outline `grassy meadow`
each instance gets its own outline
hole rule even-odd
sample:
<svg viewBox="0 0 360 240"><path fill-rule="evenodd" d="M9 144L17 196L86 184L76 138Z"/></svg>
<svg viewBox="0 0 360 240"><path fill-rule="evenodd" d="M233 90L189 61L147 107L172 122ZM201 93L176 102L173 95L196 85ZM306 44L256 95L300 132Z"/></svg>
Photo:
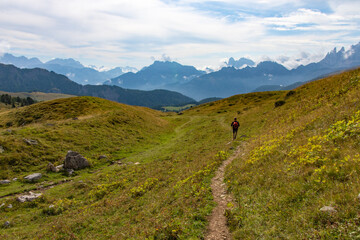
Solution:
<svg viewBox="0 0 360 240"><path fill-rule="evenodd" d="M203 239L208 222L208 217L215 205L212 198L210 181L221 162L239 146L243 152L227 167L226 182L229 192L233 194L235 202L231 210L227 211L228 223L234 239L353 239L359 236L360 184L359 180L360 86L360 70L354 70L309 83L292 91L281 91L243 94L193 107L182 114L165 113L145 108L125 105L93 97L78 97L46 101L26 107L0 112L0 145L5 150L0 156L0 179L19 179L0 187L0 224L0 238L7 239ZM68 177L61 173L46 172L47 163L61 164L68 150L77 151L91 162L91 168L76 171L75 175ZM42 197L32 202L18 203L14 194L31 191L44 193ZM232 141L230 124L234 117L241 123L237 141ZM35 172L43 172L43 178L38 183L26 183L22 177ZM332 206L337 211L332 213L320 212L322 206ZM28 145L23 139L37 140L38 144ZM2 225L7 221L11 222L9 226Z"/></svg>

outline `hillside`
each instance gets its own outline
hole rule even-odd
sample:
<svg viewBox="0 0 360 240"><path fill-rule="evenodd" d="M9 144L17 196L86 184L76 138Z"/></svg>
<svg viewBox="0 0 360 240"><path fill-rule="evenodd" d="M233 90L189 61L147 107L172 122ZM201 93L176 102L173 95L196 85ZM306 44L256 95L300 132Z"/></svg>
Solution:
<svg viewBox="0 0 360 240"><path fill-rule="evenodd" d="M74 82L62 75L39 68L31 69L20 69L11 65L0 64L0 90L11 92L22 92L35 91L47 93L60 93L81 96L90 96L101 97L110 100L132 105L144 106L159 109L163 106L182 105L193 103L194 100L179 93L165 90L160 90L146 91L125 89L115 86L93 85L81 85Z"/></svg>
<svg viewBox="0 0 360 240"><path fill-rule="evenodd" d="M16 97L25 98L30 97L36 100L37 101L45 101L57 99L62 98L76 97L73 95L64 94L58 93L51 93L33 92L8 92L0 91L0 95L3 94L8 94L14 97Z"/></svg>
<svg viewBox="0 0 360 240"><path fill-rule="evenodd" d="M10 223L0 229L0 236L5 239L33 238L76 239L203 239L206 234L210 214L215 205L210 185L215 171L225 158L233 154L235 158L225 171L227 191L233 194L234 202L228 204L227 219L234 239L353 239L357 237L359 204L357 197L360 191L359 177L360 169L358 162L360 93L360 68L306 84L292 91L282 91L251 93L239 95L191 108L180 115L171 113L167 114L144 108L124 105L93 97L81 97L62 99L39 103L26 107L5 112L0 115L2 156L0 173L2 179L20 178L0 186L1 221ZM46 163L60 164L69 149L77 151L90 160L92 167L75 171L75 175L66 176L61 173L46 172ZM32 202L22 203L16 201L16 193L30 190L43 193L42 197ZM238 140L231 141L230 123L235 116L241 122ZM22 177L34 172L45 174L38 183L26 183ZM38 145L28 145L23 138L36 140ZM319 211L325 206L334 207L331 213Z"/></svg>

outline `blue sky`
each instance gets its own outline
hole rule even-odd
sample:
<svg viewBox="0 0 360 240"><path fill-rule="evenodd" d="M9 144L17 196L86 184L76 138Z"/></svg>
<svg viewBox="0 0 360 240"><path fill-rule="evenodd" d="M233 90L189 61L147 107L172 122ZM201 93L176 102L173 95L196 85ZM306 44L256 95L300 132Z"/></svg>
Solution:
<svg viewBox="0 0 360 240"><path fill-rule="evenodd" d="M290 68L320 60L324 55L335 47L348 47L360 41L360 0L331 0L323 1L311 0L226 0L222 1L200 0L95 0L0 0L0 54L8 52L18 56L39 57L43 62L55 57L66 58L73 58L80 61L84 64L110 67L121 66L131 66L139 68L151 64L153 60L171 59L187 65L193 65L201 69L206 67L217 68L229 57L248 57L258 62L262 60L275 60Z"/></svg>

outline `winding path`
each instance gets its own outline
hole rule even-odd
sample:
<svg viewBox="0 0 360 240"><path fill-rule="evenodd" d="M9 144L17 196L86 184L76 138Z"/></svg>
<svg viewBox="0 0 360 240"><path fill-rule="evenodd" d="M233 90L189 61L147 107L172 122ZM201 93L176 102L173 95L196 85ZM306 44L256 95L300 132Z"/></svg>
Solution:
<svg viewBox="0 0 360 240"><path fill-rule="evenodd" d="M226 192L226 185L224 182L224 177L226 166L230 164L240 153L240 145L236 150L233 155L223 162L216 172L215 176L212 180L211 187L214 199L217 204L212 213L209 219L209 224L206 236L205 235L205 240L212 240L231 239L231 235L227 226L227 221L225 215L225 210L228 208L227 205L229 202L233 202L232 196Z"/></svg>

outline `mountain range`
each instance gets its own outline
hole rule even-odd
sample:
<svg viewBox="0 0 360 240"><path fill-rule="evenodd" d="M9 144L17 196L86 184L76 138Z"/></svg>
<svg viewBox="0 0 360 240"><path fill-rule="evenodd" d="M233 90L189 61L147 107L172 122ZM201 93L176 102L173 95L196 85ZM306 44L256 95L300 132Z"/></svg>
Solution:
<svg viewBox="0 0 360 240"><path fill-rule="evenodd" d="M83 85L87 84L100 85L104 82L109 80L109 79L117 77L127 72L132 71L137 71L137 68L127 67L116 67L116 68L104 71L99 71L91 67L87 67L83 65L78 61L71 58L67 59L61 59L57 58L43 63L37 58L28 58L23 56L17 57L9 53L5 53L0 59L0 63L11 64L20 68L40 68L55 72L67 76L71 80Z"/></svg>
<svg viewBox="0 0 360 240"><path fill-rule="evenodd" d="M146 91L125 89L117 86L97 85L81 85L70 80L65 76L54 72L39 68L29 69L21 69L11 65L0 64L0 90L10 92L18 92L35 91L49 93L62 93L80 96L89 96L100 97L106 99L131 105L145 106L148 107L158 109L164 106L168 106L185 105L196 101L177 92L166 90L158 90Z"/></svg>
<svg viewBox="0 0 360 240"><path fill-rule="evenodd" d="M185 66L176 62L164 61L166 62L156 61L153 64L140 70L139 72L135 73L131 72L124 74L105 83L105 84L110 85L114 85L121 86L127 88L139 89L143 90L160 89L177 89L177 86L188 83L195 78L205 74L206 72L197 70L194 66Z"/></svg>
<svg viewBox="0 0 360 240"><path fill-rule="evenodd" d="M226 97L237 94L258 91L263 91L288 89L292 86L298 86L306 82L335 72L360 66L360 43L354 45L347 51L342 47L338 52L336 48L331 51L319 62L303 65L291 70L276 62L268 61L261 62L256 65L252 60L244 58L237 60L231 58L226 62L227 66L215 72L207 73L195 69L189 66L184 66L175 62L157 62L135 73L124 74L106 83L109 84L130 88L149 90L155 88L162 88L179 92L198 100L211 97Z"/></svg>
<svg viewBox="0 0 360 240"><path fill-rule="evenodd" d="M360 43L352 46L346 51L343 46L338 52L336 48L329 52L321 61L300 66L290 70L276 62L266 61L256 64L251 59L243 58L236 60L231 57L225 64L227 65L218 71L201 71L192 66L188 66L182 65L176 62L166 61L157 61L137 72L133 69L126 69L131 72L124 73L124 68L116 68L112 70L100 72L92 68L85 67L79 62L72 59L55 59L43 64L38 58L15 57L10 54L5 54L0 60L0 62L13 64L18 67L39 67L65 75L70 79L80 84L97 84L113 85L130 89L147 90L164 89L181 93L197 100L213 97L226 97L237 94L258 91L267 91L274 90L289 89L293 86L298 86L308 81L340 71L360 66Z"/></svg>

